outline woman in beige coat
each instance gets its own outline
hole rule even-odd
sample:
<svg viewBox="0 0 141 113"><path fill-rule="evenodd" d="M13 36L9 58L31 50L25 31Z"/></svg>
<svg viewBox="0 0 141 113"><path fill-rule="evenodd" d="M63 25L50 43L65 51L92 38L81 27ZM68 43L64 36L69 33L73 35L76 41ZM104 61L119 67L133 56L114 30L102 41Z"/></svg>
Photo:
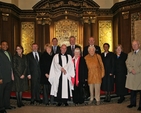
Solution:
<svg viewBox="0 0 141 113"><path fill-rule="evenodd" d="M88 70L88 81L90 92L90 99L89 104L91 104L92 103L94 98L93 94L94 90L95 92L96 105L98 105L100 104L100 90L102 79L104 76L105 70L104 72L104 67L102 61L101 56L95 53L95 48L94 46L90 46L88 49L89 54L86 56L85 57L86 62Z"/></svg>

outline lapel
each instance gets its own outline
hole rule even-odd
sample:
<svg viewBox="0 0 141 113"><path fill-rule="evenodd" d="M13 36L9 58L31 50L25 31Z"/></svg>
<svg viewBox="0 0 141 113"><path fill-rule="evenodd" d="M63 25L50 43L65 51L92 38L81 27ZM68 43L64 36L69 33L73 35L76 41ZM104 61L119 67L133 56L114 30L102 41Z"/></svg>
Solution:
<svg viewBox="0 0 141 113"><path fill-rule="evenodd" d="M12 59L11 56L8 51L7 51L10 57L10 60L9 59L2 49L2 52L6 59L10 62L12 62ZM10 61L11 60L11 61Z"/></svg>

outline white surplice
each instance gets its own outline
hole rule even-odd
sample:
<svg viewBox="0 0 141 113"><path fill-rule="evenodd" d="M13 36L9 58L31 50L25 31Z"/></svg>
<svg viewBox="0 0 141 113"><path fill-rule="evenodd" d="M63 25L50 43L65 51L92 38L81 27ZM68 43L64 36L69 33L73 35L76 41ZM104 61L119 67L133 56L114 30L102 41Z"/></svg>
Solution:
<svg viewBox="0 0 141 113"><path fill-rule="evenodd" d="M66 72L65 76L63 72L62 75L62 98L65 99L69 98L68 95L68 79L69 81L69 86L70 92L70 96L72 96L73 85L72 84L71 77L74 77L75 75L74 69L74 65L72 59L72 58L69 54L68 57L68 64L67 61L66 56L62 55L61 56L62 62L62 66L59 63L59 54L56 54L53 59L51 66L49 75L49 79L48 79L51 84L51 92L50 94L56 97L57 97L58 88L59 84L59 79L61 75L61 68L63 67L66 71Z"/></svg>

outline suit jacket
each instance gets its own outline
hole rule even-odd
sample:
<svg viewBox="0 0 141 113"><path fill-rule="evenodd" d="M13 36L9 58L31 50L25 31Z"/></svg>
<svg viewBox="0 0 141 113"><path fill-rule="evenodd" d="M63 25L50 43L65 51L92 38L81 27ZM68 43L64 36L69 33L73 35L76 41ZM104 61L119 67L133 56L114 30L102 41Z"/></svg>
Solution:
<svg viewBox="0 0 141 113"><path fill-rule="evenodd" d="M11 81L13 79L11 78L12 72L12 58L10 53L8 51L11 60L10 62L7 56L6 56L3 50L0 50L0 79L4 80L3 81L3 83L7 83Z"/></svg>
<svg viewBox="0 0 141 113"><path fill-rule="evenodd" d="M38 52L39 57L39 61L38 64L34 57L33 52L29 52L31 53L27 54L28 68L28 75L31 75L31 81L33 81L39 79L40 79L41 74L40 67L40 58L41 54L42 53Z"/></svg>
<svg viewBox="0 0 141 113"><path fill-rule="evenodd" d="M139 50L138 53L135 54L134 52L130 52L128 55L126 62L127 70L128 74L127 72L126 87L127 88L133 90L141 90L141 50ZM130 72L134 69L136 73L137 74L132 74L132 72Z"/></svg>
<svg viewBox="0 0 141 113"><path fill-rule="evenodd" d="M83 50L83 57L85 57L88 53L88 49L89 45L87 46L85 46ZM95 52L100 55L101 55L101 50L99 46L95 45L94 45L96 49L96 51Z"/></svg>
<svg viewBox="0 0 141 113"><path fill-rule="evenodd" d="M67 52L65 52L73 57L73 55L72 51L71 46L68 46L67 48ZM79 45L75 45L75 48L79 48L81 52L81 47Z"/></svg>
<svg viewBox="0 0 141 113"><path fill-rule="evenodd" d="M52 47L52 51L53 57L54 55L60 53L60 46L57 46L57 48L56 53L54 53L53 46Z"/></svg>
<svg viewBox="0 0 141 113"><path fill-rule="evenodd" d="M50 84L48 80L48 78L46 78L45 74L49 74L50 69L53 57L53 55L50 55L46 52L44 52L41 56L40 64L41 72L41 82L40 80L41 84Z"/></svg>

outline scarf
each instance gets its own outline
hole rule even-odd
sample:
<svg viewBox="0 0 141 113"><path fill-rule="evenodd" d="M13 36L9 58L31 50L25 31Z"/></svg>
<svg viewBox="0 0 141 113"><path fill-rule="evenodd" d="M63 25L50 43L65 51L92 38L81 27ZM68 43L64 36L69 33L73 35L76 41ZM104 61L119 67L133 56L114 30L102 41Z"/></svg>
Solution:
<svg viewBox="0 0 141 113"><path fill-rule="evenodd" d="M75 70L75 78L72 78L72 83L76 85L77 87L79 83L79 67L80 57L78 57L77 62L75 67L75 58L73 59Z"/></svg>

